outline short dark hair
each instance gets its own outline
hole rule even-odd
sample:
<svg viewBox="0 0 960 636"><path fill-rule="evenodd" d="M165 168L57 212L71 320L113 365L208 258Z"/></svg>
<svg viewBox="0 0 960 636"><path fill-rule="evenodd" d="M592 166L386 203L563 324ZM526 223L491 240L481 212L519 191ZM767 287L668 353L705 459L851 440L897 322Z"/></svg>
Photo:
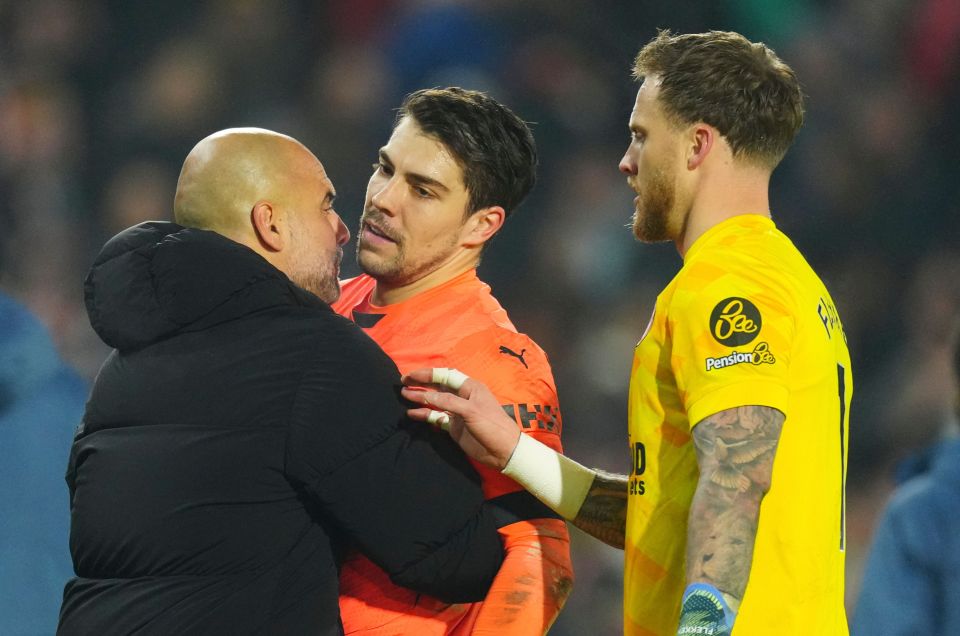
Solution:
<svg viewBox="0 0 960 636"><path fill-rule="evenodd" d="M641 81L648 75L658 75L661 81L659 99L668 117L677 124L686 125L701 121L715 127L728 142L735 156L772 169L781 161L803 122L803 95L798 81L792 69L764 44L752 42L738 33L718 31L696 34L675 34L663 29L636 56L633 75Z"/></svg>
<svg viewBox="0 0 960 636"><path fill-rule="evenodd" d="M465 186L469 194L468 214L489 206L498 205L503 207L508 217L531 190L536 180L537 153L533 135L525 122L504 106L482 92L453 87L418 90L408 95L399 109L397 124L405 117L412 117L424 133L442 143L451 153L462 169Z"/></svg>

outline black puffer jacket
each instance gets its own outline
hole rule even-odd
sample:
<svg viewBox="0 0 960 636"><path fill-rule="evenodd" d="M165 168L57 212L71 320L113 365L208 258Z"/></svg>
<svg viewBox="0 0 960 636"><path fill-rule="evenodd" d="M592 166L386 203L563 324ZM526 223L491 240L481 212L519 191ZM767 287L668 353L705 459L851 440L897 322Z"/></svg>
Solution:
<svg viewBox="0 0 960 636"><path fill-rule="evenodd" d="M400 584L452 601L481 600L503 558L491 510L484 506L477 476L448 437L405 419L396 367L358 327L333 313L324 302L297 287L256 253L217 234L164 223L145 223L119 234L104 247L85 284L86 301L93 328L115 350L101 369L72 450L68 474L72 513L71 550L77 576L66 587L59 628L60 634L340 634L335 546L348 541L366 553Z"/></svg>

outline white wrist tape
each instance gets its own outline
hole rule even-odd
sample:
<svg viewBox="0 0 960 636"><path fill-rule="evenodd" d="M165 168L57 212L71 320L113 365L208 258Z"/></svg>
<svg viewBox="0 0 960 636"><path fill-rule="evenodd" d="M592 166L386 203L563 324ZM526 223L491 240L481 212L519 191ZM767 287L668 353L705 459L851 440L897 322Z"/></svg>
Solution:
<svg viewBox="0 0 960 636"><path fill-rule="evenodd" d="M448 368L433 368L432 373L432 383L444 385L457 392L468 378L468 376L456 369Z"/></svg>
<svg viewBox="0 0 960 636"><path fill-rule="evenodd" d="M597 473L566 457L527 435L521 434L519 441L507 464L501 472L515 480L545 504L566 519L571 520L575 518L587 495Z"/></svg>

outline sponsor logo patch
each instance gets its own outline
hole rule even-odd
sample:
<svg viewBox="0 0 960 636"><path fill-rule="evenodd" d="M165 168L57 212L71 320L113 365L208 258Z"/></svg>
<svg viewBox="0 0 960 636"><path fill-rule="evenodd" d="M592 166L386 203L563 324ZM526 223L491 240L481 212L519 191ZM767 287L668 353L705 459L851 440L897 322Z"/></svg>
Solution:
<svg viewBox="0 0 960 636"><path fill-rule="evenodd" d="M715 340L726 346L742 346L750 343L758 336L762 323L761 315L756 306L747 299L736 297L730 297L719 302L711 312L710 321L710 330Z"/></svg>
<svg viewBox="0 0 960 636"><path fill-rule="evenodd" d="M529 368L525 360L524 361L524 356L526 349L522 349L519 354L505 346L501 345L499 348L499 353L508 355L517 358L521 364L522 363L525 368Z"/></svg>
<svg viewBox="0 0 960 636"><path fill-rule="evenodd" d="M753 365L768 364L774 364L776 361L775 357L769 349L769 345L765 342L761 342L756 345L752 352L740 352L734 351L728 355L705 359L706 371L711 371L741 364L749 364Z"/></svg>

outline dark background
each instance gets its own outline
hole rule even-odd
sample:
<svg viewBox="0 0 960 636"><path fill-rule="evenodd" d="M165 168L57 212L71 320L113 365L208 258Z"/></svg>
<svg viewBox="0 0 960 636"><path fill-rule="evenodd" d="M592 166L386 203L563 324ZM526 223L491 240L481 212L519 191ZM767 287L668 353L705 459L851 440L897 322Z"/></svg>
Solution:
<svg viewBox="0 0 960 636"><path fill-rule="evenodd" d="M128 225L147 219L169 218L180 162L196 141L219 128L263 126L298 137L321 158L338 191L338 210L354 234L372 161L389 134L395 110L405 93L425 86L454 85L486 90L532 123L542 156L538 186L484 256L480 270L518 325L550 353L561 396L567 451L582 462L624 472L630 464L626 444L626 391L633 348L647 323L656 295L681 265L673 245L637 245L627 228L634 197L616 167L629 139L626 125L637 86L630 78L631 59L659 27L688 32L729 28L769 44L797 71L808 97L807 120L793 149L774 175L771 198L775 222L790 235L830 287L844 323L854 361L855 384L848 483L848 601L855 601L864 552L897 461L955 426L956 381L950 366L950 344L960 310L960 3L950 0L703 0L684 3L478 0L418 2L227 0L145 2L38 0L0 4L0 288L25 301L48 325L67 359L92 378L107 352L90 329L81 302L81 279L102 242ZM553 634L620 633L622 555L574 531L577 584ZM348 254L346 274L358 271Z"/></svg>

